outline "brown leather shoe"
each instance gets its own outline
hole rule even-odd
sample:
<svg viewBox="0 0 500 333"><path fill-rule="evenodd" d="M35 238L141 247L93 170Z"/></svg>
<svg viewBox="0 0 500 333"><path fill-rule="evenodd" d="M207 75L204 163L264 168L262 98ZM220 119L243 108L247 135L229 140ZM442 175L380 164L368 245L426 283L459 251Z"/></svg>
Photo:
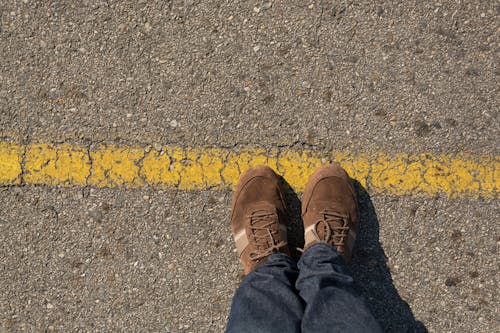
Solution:
<svg viewBox="0 0 500 333"><path fill-rule="evenodd" d="M287 215L280 184L280 180L271 168L264 166L257 166L250 169L242 175L235 189L232 204L231 224L232 232L245 274L249 273L269 257L272 253L279 252L290 254L287 242Z"/></svg>
<svg viewBox="0 0 500 333"><path fill-rule="evenodd" d="M322 242L327 243L335 247L338 253L342 255L347 262L350 260L356 237L358 231L359 219L357 198L355 189L347 173L340 166L332 164L318 168L311 176L304 192L302 203L302 215L304 224L305 240L304 250L316 243Z"/></svg>

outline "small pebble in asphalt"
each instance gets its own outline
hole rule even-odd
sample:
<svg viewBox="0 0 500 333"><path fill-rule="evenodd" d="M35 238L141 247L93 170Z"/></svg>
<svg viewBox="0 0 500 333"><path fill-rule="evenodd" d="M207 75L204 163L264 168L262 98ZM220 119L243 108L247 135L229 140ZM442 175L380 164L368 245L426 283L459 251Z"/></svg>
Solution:
<svg viewBox="0 0 500 333"><path fill-rule="evenodd" d="M454 277L448 277L445 282L445 285L449 287L455 286L460 282L458 278Z"/></svg>

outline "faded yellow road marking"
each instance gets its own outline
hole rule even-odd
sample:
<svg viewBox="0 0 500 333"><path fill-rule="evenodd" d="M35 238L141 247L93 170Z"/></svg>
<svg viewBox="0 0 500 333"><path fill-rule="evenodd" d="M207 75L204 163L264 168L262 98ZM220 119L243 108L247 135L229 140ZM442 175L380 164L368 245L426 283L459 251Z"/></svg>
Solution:
<svg viewBox="0 0 500 333"><path fill-rule="evenodd" d="M462 197L474 197L497 198L500 184L500 157L462 154L453 155L424 153L412 155L404 154L389 155L382 152L372 155L356 154L334 151L328 154L305 150L299 151L288 149L245 149L235 150L211 148L186 148L167 146L158 151L150 148L104 145L91 149L76 145L63 144L59 145L43 144L20 145L14 143L0 142L0 185L38 184L52 186L81 186L133 188L147 186L158 188L175 188L183 190L232 188L242 173L251 166L261 164L268 165L282 175L297 192L303 191L309 176L315 168L325 163L338 162L356 179L371 192L393 195L430 196L445 195L451 198Z"/></svg>
<svg viewBox="0 0 500 333"><path fill-rule="evenodd" d="M21 180L20 176L22 172L22 163L23 149L25 148L19 145L11 144L0 142L0 184L20 184Z"/></svg>

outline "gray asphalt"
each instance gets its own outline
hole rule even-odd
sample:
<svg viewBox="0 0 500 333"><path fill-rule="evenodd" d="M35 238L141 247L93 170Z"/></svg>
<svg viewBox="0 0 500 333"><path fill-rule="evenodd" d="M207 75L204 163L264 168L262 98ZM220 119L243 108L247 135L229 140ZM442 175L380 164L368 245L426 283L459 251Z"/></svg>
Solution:
<svg viewBox="0 0 500 333"><path fill-rule="evenodd" d="M0 139L23 143L64 141L91 146L102 142L132 145L168 144L203 147L277 147L348 150L352 152L465 153L499 155L498 42L498 2L492 1L173 1L60 1L4 0L0 2ZM78 331L221 332L225 326L231 298L242 276L228 227L230 191L162 191L147 189L52 188L43 186L0 187L0 332ZM394 197L366 193L362 191L363 230L351 272L386 332L499 332L498 313L498 200ZM296 195L288 194L294 219L291 241L299 247L301 238Z"/></svg>

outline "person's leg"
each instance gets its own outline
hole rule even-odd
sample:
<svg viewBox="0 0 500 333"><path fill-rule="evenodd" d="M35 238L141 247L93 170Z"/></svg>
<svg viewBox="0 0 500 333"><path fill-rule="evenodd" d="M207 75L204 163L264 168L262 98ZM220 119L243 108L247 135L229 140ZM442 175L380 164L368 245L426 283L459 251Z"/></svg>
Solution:
<svg viewBox="0 0 500 333"><path fill-rule="evenodd" d="M247 332L251 333L264 332L268 333L277 332L300 332L304 305L295 288L295 284L298 274L297 266L293 259L287 255L279 253L271 255L268 259L249 274L245 278L237 290L233 299L226 332L231 333Z"/></svg>
<svg viewBox="0 0 500 333"><path fill-rule="evenodd" d="M306 302L306 306L302 322L302 332L342 332L346 333L353 332L381 332L380 327L367 306L364 299L353 287L353 279L345 271L345 264L344 260L331 245L324 243L319 243L311 246L303 254L298 264L300 272L296 285L302 299Z"/></svg>
<svg viewBox="0 0 500 333"><path fill-rule="evenodd" d="M300 323L303 312L303 304L294 287L298 273L296 264L290 256L287 240L287 230L288 220L279 177L269 167L259 166L252 168L243 174L235 189L231 206L231 229L244 273L248 274L235 294L227 327L227 332L300 332Z"/></svg>
<svg viewBox="0 0 500 333"><path fill-rule="evenodd" d="M345 263L350 260L357 233L359 228L358 205L355 188L346 172L339 165L330 165L319 168L312 174L304 192L302 204L302 214L304 225L305 251L298 265L300 272L296 287L306 304L302 325L303 332L381 332L380 327L370 312L361 296L354 291L352 278L345 273Z"/></svg>

